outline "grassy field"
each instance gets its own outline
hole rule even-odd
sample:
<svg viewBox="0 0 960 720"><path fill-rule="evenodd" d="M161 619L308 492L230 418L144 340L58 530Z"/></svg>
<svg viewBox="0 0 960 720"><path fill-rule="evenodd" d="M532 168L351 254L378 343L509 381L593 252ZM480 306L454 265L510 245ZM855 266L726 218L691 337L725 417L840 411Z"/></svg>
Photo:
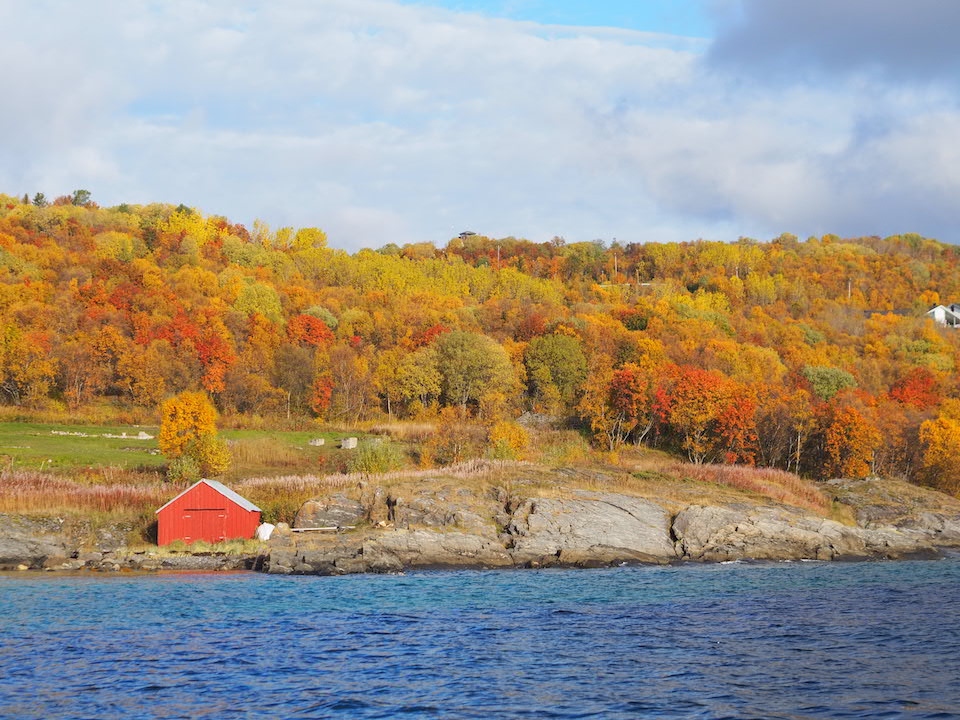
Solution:
<svg viewBox="0 0 960 720"><path fill-rule="evenodd" d="M23 469L68 472L72 470L114 468L126 470L160 470L167 461L159 452L156 437L159 428L147 426L102 426L7 422L0 424L0 469ZM337 472L347 460L345 453L337 448L339 441L350 434L345 432L269 431L257 430L225 430L220 434L229 444L234 457L234 467L227 477L234 478L270 474L288 474L293 471L316 472L320 470ZM309 440L322 437L326 444L319 447L309 446ZM141 432L152 437L146 439L137 438Z"/></svg>
<svg viewBox="0 0 960 720"><path fill-rule="evenodd" d="M156 439L144 440L134 439L141 431L155 437L158 427L118 427L6 422L0 424L0 455L4 460L4 467L50 470L107 466L128 469L158 467L166 462L158 452ZM130 438L104 437L108 435L121 436L125 432Z"/></svg>

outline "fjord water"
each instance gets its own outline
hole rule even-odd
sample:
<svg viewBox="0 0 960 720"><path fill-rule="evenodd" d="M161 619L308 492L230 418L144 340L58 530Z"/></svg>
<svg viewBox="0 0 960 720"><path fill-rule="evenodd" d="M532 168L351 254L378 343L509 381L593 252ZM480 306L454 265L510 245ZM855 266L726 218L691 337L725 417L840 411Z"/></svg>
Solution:
<svg viewBox="0 0 960 720"><path fill-rule="evenodd" d="M575 571L424 572L399 576L281 577L246 574L192 574L125 576L0 576L0 718L382 718L403 717L484 718L947 718L960 716L960 559L935 562L738 564Z"/></svg>

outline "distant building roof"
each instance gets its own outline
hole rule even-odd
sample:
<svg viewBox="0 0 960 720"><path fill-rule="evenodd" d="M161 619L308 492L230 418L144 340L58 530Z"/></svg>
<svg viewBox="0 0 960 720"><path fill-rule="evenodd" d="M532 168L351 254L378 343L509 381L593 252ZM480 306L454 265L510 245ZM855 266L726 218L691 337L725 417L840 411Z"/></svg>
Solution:
<svg viewBox="0 0 960 720"><path fill-rule="evenodd" d="M260 511L261 509L234 491L217 481L206 479L202 479L182 492L154 512L158 513L175 501L201 484L205 484L226 497L244 509L250 511Z"/></svg>
<svg viewBox="0 0 960 720"><path fill-rule="evenodd" d="M864 317L869 317L873 315L883 315L890 314L903 317L910 317L915 315L915 312L911 310L904 310L869 310L863 311Z"/></svg>
<svg viewBox="0 0 960 720"><path fill-rule="evenodd" d="M459 234L460 239L464 239L468 237L475 236L477 235L477 233L472 231L464 231Z"/></svg>

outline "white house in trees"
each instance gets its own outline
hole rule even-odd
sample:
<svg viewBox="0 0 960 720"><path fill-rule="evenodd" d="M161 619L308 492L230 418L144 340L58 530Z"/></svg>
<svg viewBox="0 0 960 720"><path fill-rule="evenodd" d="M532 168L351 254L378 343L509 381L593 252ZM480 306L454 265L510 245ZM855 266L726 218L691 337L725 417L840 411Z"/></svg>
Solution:
<svg viewBox="0 0 960 720"><path fill-rule="evenodd" d="M939 324L951 327L956 327L960 326L960 304L953 303L947 306L938 305L930 309L926 314Z"/></svg>

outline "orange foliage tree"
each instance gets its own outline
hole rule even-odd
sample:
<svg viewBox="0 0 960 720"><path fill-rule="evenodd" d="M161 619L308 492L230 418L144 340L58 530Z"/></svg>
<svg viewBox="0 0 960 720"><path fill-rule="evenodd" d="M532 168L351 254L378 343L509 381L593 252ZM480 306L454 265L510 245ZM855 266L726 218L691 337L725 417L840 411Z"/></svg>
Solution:
<svg viewBox="0 0 960 720"><path fill-rule="evenodd" d="M921 425L919 435L923 450L922 461L922 479L928 484L943 491L960 496L960 455L957 450L960 444L960 401L952 399L945 402L940 414L934 419L928 420Z"/></svg>
<svg viewBox="0 0 960 720"><path fill-rule="evenodd" d="M879 433L858 410L852 407L828 407L824 430L824 461L821 474L825 477L863 478L870 474L875 450L880 440Z"/></svg>

